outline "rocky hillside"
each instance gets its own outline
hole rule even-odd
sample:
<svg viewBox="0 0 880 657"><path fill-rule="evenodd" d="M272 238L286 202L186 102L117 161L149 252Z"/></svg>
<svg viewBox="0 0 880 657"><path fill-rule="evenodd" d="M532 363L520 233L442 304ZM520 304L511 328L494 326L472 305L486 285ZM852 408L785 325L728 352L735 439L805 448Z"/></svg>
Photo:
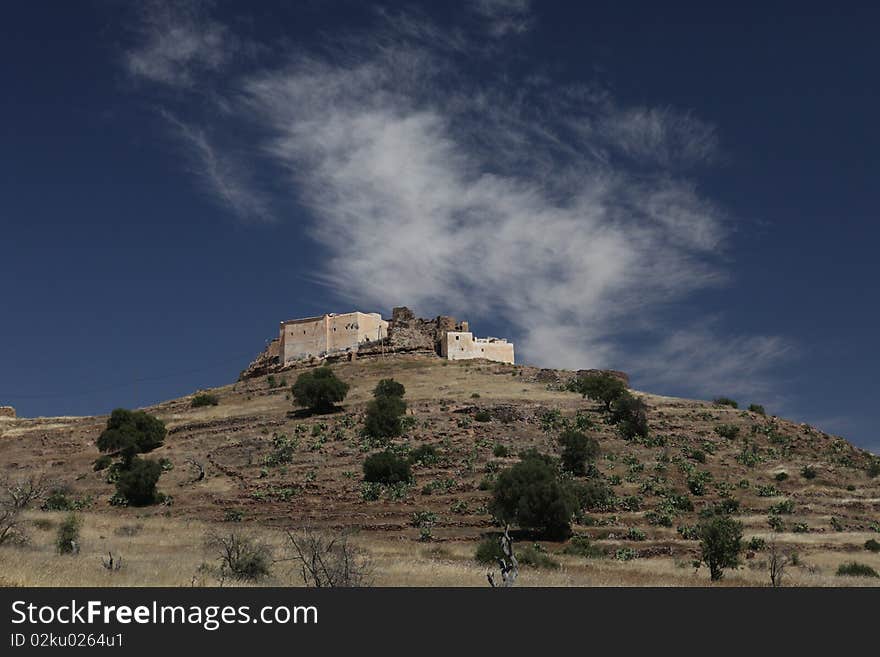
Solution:
<svg viewBox="0 0 880 657"><path fill-rule="evenodd" d="M328 416L302 417L288 396L294 373L257 376L210 391L219 398L219 405L191 409L189 396L147 408L167 423L166 444L149 456L168 460L159 488L174 499L169 506L121 510L107 505L114 488L91 464L99 454L94 445L107 417L47 418L0 418L1 477L17 480L37 473L68 490L68 496L92 512L139 516L158 515L218 522L237 520L276 528L302 524L359 528L393 537L415 539L414 514L428 511L437 517L432 530L435 541L472 540L493 527L487 509L492 478L528 448L558 454L557 436L565 426L579 426L600 440L598 470L615 495L608 507L582 515L574 529L612 556L689 561L697 548L691 532L701 510L723 503L744 523L746 538L768 536L772 522L782 538L829 568L851 553L880 570L880 556L864 551L863 544L880 530L880 477L868 476L876 457L840 439L803 424L707 402L636 393L648 403L649 439L623 440L607 422L599 406L563 389L574 373L475 361L450 363L430 356L399 354L332 365L338 376L352 385L342 411ZM415 484L409 487L364 490L360 468L372 445L360 435L363 410L378 379L392 377L405 384L410 416L407 433L395 443L401 451L429 443L438 450L437 462L414 466ZM204 467L206 476L198 481L196 463ZM291 459L276 457L286 449Z"/></svg>

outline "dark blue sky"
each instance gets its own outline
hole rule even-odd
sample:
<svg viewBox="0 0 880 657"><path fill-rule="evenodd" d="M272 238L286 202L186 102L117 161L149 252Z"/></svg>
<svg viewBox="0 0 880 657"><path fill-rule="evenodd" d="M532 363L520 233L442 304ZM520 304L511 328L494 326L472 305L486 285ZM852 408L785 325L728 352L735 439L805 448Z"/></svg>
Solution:
<svg viewBox="0 0 880 657"><path fill-rule="evenodd" d="M6 6L0 26L0 145L0 212L2 303L0 330L0 402L15 405L21 415L88 414L153 402L233 380L284 318L355 308L388 313L393 304L408 304L427 314L451 311L471 318L476 331L517 338L520 359L537 364L565 365L548 341L584 340L570 366L616 365L631 371L634 385L655 392L707 397L728 394L880 450L875 424L878 303L878 170L880 98L876 74L878 10L862 6L811 11L796 3L729 8L641 3L485 1L416 9L352 2L151 6L137 14L116 3L22 3ZM439 242L451 224L480 241L481 231L499 230L511 238L499 245L487 239L464 265ZM325 234L340 229L356 248L397 244L416 264L387 253L364 262ZM638 263L599 285L581 262L624 261ZM546 219L522 222L504 202L504 189L524 189L531 213ZM639 232L661 188L673 194L658 231ZM583 229L583 243L552 235L600 207L608 214ZM615 191L592 206L583 199L598 181L614 180ZM501 279L522 291L522 302L502 301ZM370 171L390 171L390 178L351 172L367 153ZM626 245L621 257L602 246L609 231ZM570 309L551 299L556 291L563 300L582 293ZM670 275L668 286L652 282L652 273ZM705 232L698 245L680 246Z"/></svg>

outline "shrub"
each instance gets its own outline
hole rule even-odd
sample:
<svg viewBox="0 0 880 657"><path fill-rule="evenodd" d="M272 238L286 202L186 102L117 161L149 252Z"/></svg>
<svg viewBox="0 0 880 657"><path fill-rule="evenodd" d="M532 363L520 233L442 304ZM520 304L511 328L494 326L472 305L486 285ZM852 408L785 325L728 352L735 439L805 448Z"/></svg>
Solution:
<svg viewBox="0 0 880 657"><path fill-rule="evenodd" d="M775 486L771 485L762 485L757 488L756 492L757 496L762 497L773 497L781 495L781 492Z"/></svg>
<svg viewBox="0 0 880 657"><path fill-rule="evenodd" d="M788 479L789 476L787 472L783 471L779 472L774 475L774 479L778 482L782 482Z"/></svg>
<svg viewBox="0 0 880 657"><path fill-rule="evenodd" d="M439 456L435 447L431 445L424 444L416 448L410 452L408 457L410 464L430 465L435 463L439 460Z"/></svg>
<svg viewBox="0 0 880 657"><path fill-rule="evenodd" d="M727 516L717 515L699 525L700 538L701 562L706 564L710 571L710 580L719 581L723 576L723 570L727 568L736 568L739 564L739 555L741 550L742 532L742 524Z"/></svg>
<svg viewBox="0 0 880 657"><path fill-rule="evenodd" d="M628 393L624 393L615 400L611 414L611 420L618 428L624 438L631 439L638 436L646 437L648 433L647 407L644 401Z"/></svg>
<svg viewBox="0 0 880 657"><path fill-rule="evenodd" d="M395 396L379 396L368 403L367 407L364 428L365 435L379 439L388 439L402 434L403 428L401 420L406 410L406 403L402 398Z"/></svg>
<svg viewBox="0 0 880 657"><path fill-rule="evenodd" d="M874 539L870 539L864 543L864 548L871 552L880 552L880 542Z"/></svg>
<svg viewBox="0 0 880 657"><path fill-rule="evenodd" d="M762 415L766 415L765 409L763 405L755 404L750 404L748 408L749 411L758 414Z"/></svg>
<svg viewBox="0 0 880 657"><path fill-rule="evenodd" d="M490 412L486 410L482 409L475 413L474 419L479 422L487 422L491 421L492 417Z"/></svg>
<svg viewBox="0 0 880 657"><path fill-rule="evenodd" d="M607 555L604 550L593 545L588 536L578 535L572 537L570 543L561 551L565 554L573 555L588 558L600 558Z"/></svg>
<svg viewBox="0 0 880 657"><path fill-rule="evenodd" d="M615 496L612 490L602 481L592 479L585 482L576 484L570 487L576 501L578 510L601 511L611 510L614 505Z"/></svg>
<svg viewBox="0 0 880 657"><path fill-rule="evenodd" d="M112 456L105 454L97 458L93 463L93 470L97 472L105 469L109 467L112 463Z"/></svg>
<svg viewBox="0 0 880 657"><path fill-rule="evenodd" d="M628 390L622 380L609 374L592 374L574 379L568 386L569 390L579 393L585 398L589 398L604 405L606 412L611 412L612 405Z"/></svg>
<svg viewBox="0 0 880 657"><path fill-rule="evenodd" d="M706 463L706 457L705 453L701 450L697 449L693 449L688 452L688 458L689 458L700 463Z"/></svg>
<svg viewBox="0 0 880 657"><path fill-rule="evenodd" d="M391 378L380 380L373 392L374 397L388 396L393 397L398 397L402 398L405 394L405 387L400 383Z"/></svg>
<svg viewBox="0 0 880 657"><path fill-rule="evenodd" d="M193 408L209 406L217 406L219 403L219 399L216 395L208 393L200 393L195 395L194 395L191 401L191 407Z"/></svg>
<svg viewBox="0 0 880 657"><path fill-rule="evenodd" d="M634 541L644 541L646 538L646 533L642 530L636 527L630 527L627 532L626 539Z"/></svg>
<svg viewBox="0 0 880 657"><path fill-rule="evenodd" d="M308 408L312 413L322 414L332 412L336 404L344 400L349 390L349 385L339 379L329 367L320 367L311 371L300 374L291 389L294 402L299 406Z"/></svg>
<svg viewBox="0 0 880 657"><path fill-rule="evenodd" d="M740 428L734 425L726 424L714 426L714 432L721 437L730 440L736 439L740 432Z"/></svg>
<svg viewBox="0 0 880 657"><path fill-rule="evenodd" d="M364 478L366 482L390 485L402 482L411 482L412 476L409 463L389 450L370 455L364 462L363 466Z"/></svg>
<svg viewBox="0 0 880 657"><path fill-rule="evenodd" d="M713 400L713 403L718 406L725 406L737 409L739 404L734 400L730 398L726 397L718 397Z"/></svg>
<svg viewBox="0 0 880 657"><path fill-rule="evenodd" d="M101 452L107 452L120 456L126 467L137 454L146 453L160 447L163 443L167 431L163 422L143 411L132 411L124 409L115 409L108 420L106 427L97 440L96 445Z"/></svg>
<svg viewBox="0 0 880 657"><path fill-rule="evenodd" d="M509 455L509 451L507 447L501 444L496 444L493 449L493 455L498 458L504 458Z"/></svg>
<svg viewBox="0 0 880 657"><path fill-rule="evenodd" d="M56 548L60 554L72 554L78 552L79 535L81 524L80 518L70 512L59 525L56 541Z"/></svg>
<svg viewBox="0 0 880 657"><path fill-rule="evenodd" d="M784 523L782 519L776 514L771 513L768 517L767 521L769 526L772 530L776 532L780 532L784 531Z"/></svg>
<svg viewBox="0 0 880 657"><path fill-rule="evenodd" d="M126 501L130 506L146 506L156 503L157 499L156 485L162 473L162 467L157 461L135 457L131 462L128 468L120 471L116 484L116 491L118 496Z"/></svg>
<svg viewBox="0 0 880 657"><path fill-rule="evenodd" d="M477 546L475 553L475 558L478 563L485 564L495 563L497 560L505 557L501 545L499 538L496 536L483 538Z"/></svg>
<svg viewBox="0 0 880 657"><path fill-rule="evenodd" d="M493 491L493 497L490 507L491 514L503 522L516 522L522 527L536 528L549 538L565 538L570 532L570 520L575 508L575 500L569 489L557 479L556 473L548 458L534 455L499 473Z"/></svg>
<svg viewBox="0 0 880 657"><path fill-rule="evenodd" d="M865 564L853 561L842 564L837 569L836 574L839 576L856 576L876 578L880 576L873 568Z"/></svg>
<svg viewBox="0 0 880 657"><path fill-rule="evenodd" d="M763 551L766 547L766 542L763 538L755 536L750 539L748 545L748 549L752 551Z"/></svg>
<svg viewBox="0 0 880 657"><path fill-rule="evenodd" d="M582 476L587 474L587 464L595 461L599 454L599 445L597 440L573 429L565 430L560 436L559 441L562 448L561 459L562 467L567 471L576 476Z"/></svg>
<svg viewBox="0 0 880 657"><path fill-rule="evenodd" d="M227 534L210 534L207 541L208 547L214 549L218 554L222 572L236 579L254 581L270 575L272 556L270 547L266 544L246 535L234 531Z"/></svg>
<svg viewBox="0 0 880 657"><path fill-rule="evenodd" d="M801 473L802 477L808 480L814 479L818 475L816 468L810 465L802 467Z"/></svg>
<svg viewBox="0 0 880 657"><path fill-rule="evenodd" d="M880 475L880 458L875 458L871 459L867 467L866 472L870 478L874 478Z"/></svg>
<svg viewBox="0 0 880 657"><path fill-rule="evenodd" d="M556 560L549 556L543 548L538 544L528 545L514 553L520 565L528 565L536 568L551 569L558 569L560 564Z"/></svg>
<svg viewBox="0 0 880 657"><path fill-rule="evenodd" d="M768 511L771 515L790 514L794 512L794 502L790 499L785 499L769 507Z"/></svg>

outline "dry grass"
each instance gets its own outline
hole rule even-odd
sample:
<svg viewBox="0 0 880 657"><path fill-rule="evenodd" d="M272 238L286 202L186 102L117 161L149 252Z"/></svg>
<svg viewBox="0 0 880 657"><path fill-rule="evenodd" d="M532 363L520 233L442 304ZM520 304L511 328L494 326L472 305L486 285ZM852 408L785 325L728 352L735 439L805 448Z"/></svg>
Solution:
<svg viewBox="0 0 880 657"><path fill-rule="evenodd" d="M562 566L557 570L522 569L521 586L707 586L706 570L693 571L696 542L680 540L674 526L695 524L698 512L718 500L721 484L740 502L745 537L768 537L767 508L785 497L795 501L795 514L782 516L788 530L778 538L784 548L798 551L802 566L790 568L788 584L813 586L870 585L880 581L834 576L838 564L856 559L880 571L880 557L861 548L880 521L880 480L865 476L863 455L836 439L808 427L703 402L642 394L650 406L651 432L667 438L666 447L646 446L622 440L604 421L597 407L572 394L550 388L534 369L476 362L445 362L438 359L390 357L333 365L338 375L353 386L340 413L307 419L295 413L286 388L269 389L264 376L211 390L221 404L192 409L188 397L162 403L148 409L168 423L167 443L150 457L169 459L174 468L161 477L159 490L174 497L173 506L123 510L106 505L114 487L90 467L98 452L93 445L106 421L105 417L12 419L0 421L0 467L6 476L23 477L39 474L70 488L73 497L92 500L85 517L81 555L61 558L53 550L54 531L32 527L29 547L0 549L0 582L13 585L60 586L91 585L170 586L237 584L219 576L215 556L203 544L209 529L250 529L281 550L284 527L308 524L359 530L358 541L373 555L376 585L428 586L485 586L485 569L472 561L476 538L492 526L485 507L490 495L478 485L490 468L515 462L493 457L493 446L500 442L513 454L531 447L550 453L557 449L554 433L543 430L540 415L551 408L569 418L586 411L605 457L597 464L604 476L620 478L613 491L617 497L642 495L643 510L594 514L597 525L575 528L612 554L622 546L654 554L627 562L554 555ZM366 450L359 435L360 415L377 381L390 376L403 383L414 423L399 447L432 444L444 457L439 465L415 468L416 484L402 499L362 500L360 470ZM683 462L710 473L712 478L705 496L691 496L696 510L675 516L673 528L651 526L645 515L660 499L639 489L661 470L670 488L687 490ZM765 586L768 579L760 551L724 579L724 586ZM280 467L263 467L275 431L300 440L293 462ZM513 407L522 415L513 421L476 422L471 414L458 412L471 407ZM435 512L434 543L419 543L409 521L415 511ZM736 460L746 438L762 447L764 460L750 469ZM784 458L771 453L781 448L758 431L771 422L792 448ZM265 583L296 586L302 582L283 561ZM123 555L124 569L111 574L100 565L108 550ZM713 429L721 423L739 426L742 434L735 440L721 439ZM194 483L189 457L206 465L206 479ZM436 481L454 481L449 489L424 495L422 487ZM623 538L631 526L645 531L648 540L632 543ZM817 466L817 479L807 482L798 474L805 464ZM758 488L769 484L781 489L781 497L759 497ZM693 463L686 455L694 447L706 451L706 463ZM243 523L221 522L230 508L243 512ZM57 514L32 512L30 518L57 521ZM807 523L809 533L791 532L797 522ZM124 526L143 526L143 530L122 536ZM784 483L773 478L782 469L790 474ZM322 442L315 439L321 424L325 426ZM296 371L285 374L289 385L296 379ZM277 493L288 489L296 492L284 498ZM643 469L633 474L633 461ZM452 511L465 502L466 511ZM547 544L552 553L562 546Z"/></svg>
<svg viewBox="0 0 880 657"><path fill-rule="evenodd" d="M220 575L216 553L204 545L209 530L246 532L271 545L276 561L271 576L255 585L303 586L297 569L286 560L284 533L280 531L232 523L213 524L160 517L131 520L104 514L82 513L81 554L74 556L59 556L54 549L55 530L64 513L32 512L28 514L31 541L25 546L0 548L0 585L50 587L101 586L250 586L256 584L233 580ZM473 561L475 541L419 542L406 535L391 536L379 532L363 532L354 541L368 553L372 566L374 586L429 586L486 587L486 568ZM665 557L619 561L609 558L585 558L561 554L552 555L561 565L556 571L523 566L517 583L521 586L562 587L597 586L710 586L705 568L696 572L689 561ZM878 581L870 578L838 577L833 574L840 563L854 559L880 569L880 556L867 553L849 555L820 548L801 552L802 566L789 568L785 583L789 586L876 586ZM768 577L759 554L737 570L729 571L719 586L768 586ZM123 560L122 570L111 572L100 563L110 550ZM559 548L549 544L551 552Z"/></svg>

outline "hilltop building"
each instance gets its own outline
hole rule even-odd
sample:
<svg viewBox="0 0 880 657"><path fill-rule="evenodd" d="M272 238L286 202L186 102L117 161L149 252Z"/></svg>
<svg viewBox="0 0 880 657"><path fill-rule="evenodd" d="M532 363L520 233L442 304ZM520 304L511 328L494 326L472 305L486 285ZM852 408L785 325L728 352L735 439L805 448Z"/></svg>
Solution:
<svg viewBox="0 0 880 657"><path fill-rule="evenodd" d="M442 315L432 319L417 318L407 307L395 307L390 320L383 319L380 314L355 311L340 314L332 313L280 322L279 336L271 340L265 349L242 374L243 378L260 375L318 359L353 359L359 356L373 356L391 353L416 353L431 354L450 360L484 359L514 364L514 345L503 338L476 338L470 330L468 322L457 322L453 317Z"/></svg>

